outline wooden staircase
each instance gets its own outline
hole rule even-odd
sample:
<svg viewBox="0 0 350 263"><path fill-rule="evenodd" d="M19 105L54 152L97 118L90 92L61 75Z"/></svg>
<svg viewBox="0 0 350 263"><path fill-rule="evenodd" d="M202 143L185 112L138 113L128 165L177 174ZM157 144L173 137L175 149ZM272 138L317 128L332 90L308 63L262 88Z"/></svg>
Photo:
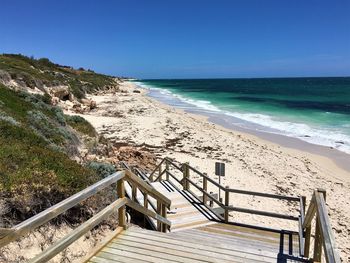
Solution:
<svg viewBox="0 0 350 263"><path fill-rule="evenodd" d="M28 233L112 184L117 184L118 198L112 203L57 242L32 259L31 263L47 262L104 220L113 213L118 212L118 227L115 232L86 257L82 262L241 262L315 262L340 263L327 213L325 199L325 191L316 189L306 212L305 198L254 192L224 187L187 164L178 165L166 157L151 174L147 175L137 169L131 169L124 163L125 170L117 172L61 202L9 229L0 229L0 248ZM229 204L229 193L243 194L296 202L300 204L300 217L276 213L242 208ZM276 230L240 224L229 220L229 211L241 212L298 221L300 226L297 231ZM151 231L134 226L128 228L126 220L126 206L143 214L150 224ZM225 193L223 201L207 191L209 182ZM203 185L199 186L190 179L190 170L203 178ZM315 232L313 257L309 257L312 233ZM190 185L199 191L203 196L199 196L191 190ZM312 220L316 217L315 231L312 231ZM180 172L180 177L175 175L175 171ZM212 208L215 203L218 209ZM165 169L161 170L164 163Z"/></svg>

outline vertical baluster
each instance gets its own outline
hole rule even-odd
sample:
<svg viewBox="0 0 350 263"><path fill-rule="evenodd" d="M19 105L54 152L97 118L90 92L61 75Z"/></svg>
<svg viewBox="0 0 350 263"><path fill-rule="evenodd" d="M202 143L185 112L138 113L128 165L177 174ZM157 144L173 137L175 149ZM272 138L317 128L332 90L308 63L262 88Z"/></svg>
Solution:
<svg viewBox="0 0 350 263"><path fill-rule="evenodd" d="M161 176L162 170L162 163L160 163L158 171L158 175L159 177L158 181L162 181L162 174Z"/></svg>
<svg viewBox="0 0 350 263"><path fill-rule="evenodd" d="M144 206L147 210L148 208L148 195L145 191L144 196Z"/></svg>
<svg viewBox="0 0 350 263"><path fill-rule="evenodd" d="M228 223L229 219L229 212L228 208L229 204L229 188L230 187L226 186L225 191L225 210L224 215L225 223Z"/></svg>
<svg viewBox="0 0 350 263"><path fill-rule="evenodd" d="M167 159L165 160L166 164L166 169L165 167L166 171L166 180L169 181L169 172L168 174L169 168L169 163Z"/></svg>
<svg viewBox="0 0 350 263"><path fill-rule="evenodd" d="M137 202L137 188L135 184L132 184L132 200L136 202Z"/></svg>
<svg viewBox="0 0 350 263"><path fill-rule="evenodd" d="M127 226L126 223L126 212L125 205L118 209L118 216L119 226L123 227L125 230ZM124 198L125 196L124 180L122 179L120 179L117 183L117 190L118 198Z"/></svg>
<svg viewBox="0 0 350 263"><path fill-rule="evenodd" d="M167 209L165 204L163 202L161 206L163 207L161 208L162 214L161 212L162 217L166 218L167 216ZM163 232L165 233L167 229L167 225L162 223L162 232Z"/></svg>
<svg viewBox="0 0 350 263"><path fill-rule="evenodd" d="M182 181L183 189L186 190L186 170L187 172L186 168L186 164L185 162L182 166L183 174L183 180Z"/></svg>
<svg viewBox="0 0 350 263"><path fill-rule="evenodd" d="M162 205L160 201L158 199L157 201L157 214L162 215ZM162 230L162 224L158 219L157 221L157 231L161 232Z"/></svg>
<svg viewBox="0 0 350 263"><path fill-rule="evenodd" d="M186 174L186 178L189 179L190 179L190 174L189 163L187 163L186 168L187 169ZM186 189L189 190L190 190L190 184L188 180L186 180Z"/></svg>
<svg viewBox="0 0 350 263"><path fill-rule="evenodd" d="M207 178L205 177L203 177L203 189L206 193L207 191ZM204 205L207 205L208 196L207 195L203 193L203 201Z"/></svg>

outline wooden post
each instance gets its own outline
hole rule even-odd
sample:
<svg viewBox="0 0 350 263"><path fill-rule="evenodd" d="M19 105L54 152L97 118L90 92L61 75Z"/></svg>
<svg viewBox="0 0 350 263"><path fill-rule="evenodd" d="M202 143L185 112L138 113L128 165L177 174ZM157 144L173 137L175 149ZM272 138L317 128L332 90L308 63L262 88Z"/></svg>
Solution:
<svg viewBox="0 0 350 263"><path fill-rule="evenodd" d="M144 206L147 210L148 208L148 194L146 193L144 193Z"/></svg>
<svg viewBox="0 0 350 263"><path fill-rule="evenodd" d="M161 183L162 179L162 174L161 176L162 170L162 164L160 164L159 167L158 171L159 179L158 179Z"/></svg>
<svg viewBox="0 0 350 263"><path fill-rule="evenodd" d="M205 177L203 177L203 189L206 193L207 191L207 178ZM203 201L204 205L207 205L208 196L207 195L203 193Z"/></svg>
<svg viewBox="0 0 350 263"><path fill-rule="evenodd" d="M136 202L137 202L137 188L135 184L132 184L132 200Z"/></svg>
<svg viewBox="0 0 350 263"><path fill-rule="evenodd" d="M189 163L186 163L186 179L190 179L190 170ZM190 182L186 180L185 182L186 184L186 190L190 190Z"/></svg>
<svg viewBox="0 0 350 263"><path fill-rule="evenodd" d="M315 232L314 249L313 262L321 262L322 254L322 250L323 238L320 226L320 224L317 214L316 216L316 227ZM323 189L317 189L317 192L324 195L324 200L326 200L326 191Z"/></svg>
<svg viewBox="0 0 350 263"><path fill-rule="evenodd" d="M169 168L169 163L167 159L165 160L166 164L166 180L169 181L169 172L168 174Z"/></svg>
<svg viewBox="0 0 350 263"><path fill-rule="evenodd" d="M157 214L162 215L162 205L160 201L158 199L157 201ZM161 232L162 230L162 224L158 219L157 221L157 231Z"/></svg>
<svg viewBox="0 0 350 263"><path fill-rule="evenodd" d="M186 179L187 175L186 177L187 168L186 170L187 163L184 163L182 167L183 171L183 183L182 181L183 189L186 190L187 190L186 187L187 184L185 183L187 182Z"/></svg>
<svg viewBox="0 0 350 263"><path fill-rule="evenodd" d="M123 227L125 229L127 228L126 221L126 210L125 205L118 209L118 216L119 226ZM124 180L122 179L120 179L117 183L117 192L118 198L124 198L125 196Z"/></svg>
<svg viewBox="0 0 350 263"><path fill-rule="evenodd" d="M322 252L322 234L321 232L319 219L316 216L316 227L314 243L314 249L313 262L321 262Z"/></svg>
<svg viewBox="0 0 350 263"><path fill-rule="evenodd" d="M161 208L162 214L161 213L162 217L166 218L167 216L167 210L166 205L162 203L162 210ZM167 230L167 226L166 224L162 224L162 232L164 232L164 234Z"/></svg>
<svg viewBox="0 0 350 263"><path fill-rule="evenodd" d="M225 191L225 212L224 212L225 214L224 215L225 223L228 223L229 219L229 212L228 208L229 204L229 188L230 187L226 186Z"/></svg>
<svg viewBox="0 0 350 263"><path fill-rule="evenodd" d="M311 232L311 225L307 227L306 226L305 234L305 238L304 257L308 258L309 257L310 249Z"/></svg>
<svg viewBox="0 0 350 263"><path fill-rule="evenodd" d="M211 207L213 207L213 202L212 198L210 198L209 205ZM214 195L213 194L213 192L210 192L210 196Z"/></svg>

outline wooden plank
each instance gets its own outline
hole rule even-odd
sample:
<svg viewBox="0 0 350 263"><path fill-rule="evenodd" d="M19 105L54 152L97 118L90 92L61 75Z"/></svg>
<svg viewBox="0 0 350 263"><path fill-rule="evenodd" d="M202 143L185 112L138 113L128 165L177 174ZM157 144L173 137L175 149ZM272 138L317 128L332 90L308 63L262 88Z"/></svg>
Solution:
<svg viewBox="0 0 350 263"><path fill-rule="evenodd" d="M131 262L154 262L154 260L152 260L152 257L148 257L137 253L131 253L127 251L120 251L112 249L105 247L105 251L100 252L97 256L99 258L110 260L122 258L127 258L134 261Z"/></svg>
<svg viewBox="0 0 350 263"><path fill-rule="evenodd" d="M217 253L221 255L225 255L231 257L231 260L237 257L244 258L243 262L250 259L258 260L264 258L268 258L273 259L272 262L276 262L276 258L278 251L276 253L267 255L257 254L252 251L246 251L245 250L244 247L238 247L235 251L232 247L228 246L225 248L218 246L212 246L212 241L215 242L215 239L211 238L202 238L199 242L191 239L186 236L181 238L173 238L173 235L163 235L160 233L155 233L158 235L154 235L150 233L141 233L129 232L123 234L120 239L139 239L141 243L147 244L150 242L154 242L159 243L159 246L167 248L169 246L179 247L183 251L193 251L193 253L201 254L205 251L212 253ZM119 239L111 241L114 243L118 243ZM220 260L222 257L218 256L218 262L222 262ZM255 251L258 253L259 249L258 247ZM245 251L244 253L240 251Z"/></svg>
<svg viewBox="0 0 350 263"><path fill-rule="evenodd" d="M297 221L300 219L298 217L294 216L281 214L270 212L258 210L243 208L242 208L230 206L225 209L227 209L231 211L241 212L245 213L254 214L265 216L278 218Z"/></svg>
<svg viewBox="0 0 350 263"><path fill-rule="evenodd" d="M229 188L228 191L232 193L242 194L247 195L259 196L262 197L271 198L283 200L293 201L300 202L299 197L287 196L273 194L257 192L253 191L242 190L238 189Z"/></svg>
<svg viewBox="0 0 350 263"><path fill-rule="evenodd" d="M277 254L276 252L267 254L263 253L257 247L254 251L252 250L247 250L243 247L234 249L233 247L229 247L226 249L218 248L214 248L211 244L211 240L207 239L203 239L197 243L202 245L200 246L192 246L192 243L183 242L182 245L172 243L160 238L158 239L150 239L147 237L143 237L142 239L132 236L124 235L117 240L113 240L113 243L121 243L125 245L129 244L132 246L133 243L144 248L149 248L150 250L154 247L158 247L167 250L169 249L175 253L175 255L182 255L186 257L200 260L205 261L211 258L212 259L208 261L212 263L214 259L220 262L232 262L232 259L238 257L252 259L261 259L262 257L266 258L271 262L276 262ZM185 237L181 240L186 240L192 241L192 240Z"/></svg>
<svg viewBox="0 0 350 263"><path fill-rule="evenodd" d="M127 198L124 197L117 200L105 208L87 221L85 222L75 229L69 234L64 237L34 258L29 261L31 263L37 263L46 262L52 258L66 248L71 244L78 239L88 231L100 223L109 216L127 203Z"/></svg>
<svg viewBox="0 0 350 263"><path fill-rule="evenodd" d="M5 245L28 233L34 229L44 224L86 199L121 179L125 176L125 171L121 171L115 173L77 193L53 206L30 218L13 227L11 230L15 230L13 232L0 239L0 247Z"/></svg>
<svg viewBox="0 0 350 263"><path fill-rule="evenodd" d="M181 244L185 239L187 243L182 246L200 249L198 246L199 245L203 246L203 250L214 251L217 249L232 250L236 250L238 251L247 249L247 251L258 250L265 255L265 251L269 256L276 255L279 253L280 247L278 243L273 244L255 240L233 236L217 235L216 233L212 234L208 232L204 231L194 230L192 229L187 231L179 232L173 232L165 236L158 232L153 233L145 232L147 230L142 230L138 229L137 231L133 230L130 234L130 232L124 234L119 237L123 238L126 236L134 236L141 239L146 238L149 236L148 240L152 240L169 244L175 243L176 244ZM220 253L231 253L222 251L224 250L219 250ZM171 239L168 241L164 240L166 239Z"/></svg>
<svg viewBox="0 0 350 263"><path fill-rule="evenodd" d="M341 262L337 250L334 237L328 215L324 198L323 194L319 192L317 192L315 196L316 205L317 209L317 216L319 221L320 227L322 233L323 241L324 252L326 257L326 261L329 263L332 262L337 263Z"/></svg>
<svg viewBox="0 0 350 263"><path fill-rule="evenodd" d="M114 257L112 258L114 259L110 259L97 257L92 258L89 262L94 263L113 263L120 262L124 263L127 262L131 262L135 263L140 261L132 261L122 260L125 258L116 256Z"/></svg>
<svg viewBox="0 0 350 263"><path fill-rule="evenodd" d="M126 211L125 206L121 206L118 211L118 219L119 225L125 229L126 227ZM117 193L119 198L125 198L125 189L124 180L122 179L117 182Z"/></svg>
<svg viewBox="0 0 350 263"><path fill-rule="evenodd" d="M306 214L303 224L303 228L305 228L311 225L312 220L316 212L315 197L315 191L310 202L309 207Z"/></svg>
<svg viewBox="0 0 350 263"><path fill-rule="evenodd" d="M99 252L110 242L120 234L125 229L122 227L117 227L116 230L115 230L100 242L94 247L92 251L85 256L81 261L80 259L80 263L84 263L87 262Z"/></svg>
<svg viewBox="0 0 350 263"><path fill-rule="evenodd" d="M140 248L148 250L153 254L154 251L165 254L167 258L168 254L172 260L172 256L177 256L173 260L183 261L177 258L185 258L187 263L187 260L196 260L193 262L224 262L228 262L226 263L232 262L232 256L225 255L214 252L210 252L203 250L200 251L192 249L186 249L186 247L178 245L177 246L171 245L165 242L162 243L158 242L150 242L144 239L143 240L137 239L123 238L125 239L119 239L112 243L109 247L117 247L118 245L122 245L130 247ZM237 256L241 254L236 253L238 254Z"/></svg>
<svg viewBox="0 0 350 263"><path fill-rule="evenodd" d="M141 249L136 249L132 247L123 246L113 247L109 246L105 248L105 252L122 256L132 257L136 257L141 261L139 262L143 262L143 260L148 261L160 263L175 262L180 262L171 258L168 258L163 255L159 253L154 253L153 251L149 251Z"/></svg>

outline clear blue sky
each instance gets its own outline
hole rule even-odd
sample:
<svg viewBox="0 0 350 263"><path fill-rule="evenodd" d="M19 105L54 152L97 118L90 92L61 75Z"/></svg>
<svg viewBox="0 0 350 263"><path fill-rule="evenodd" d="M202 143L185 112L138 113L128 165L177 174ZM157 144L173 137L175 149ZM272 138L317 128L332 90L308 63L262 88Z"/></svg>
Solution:
<svg viewBox="0 0 350 263"><path fill-rule="evenodd" d="M1 3L0 44L0 53L20 53L37 57L47 57L55 62L76 67L82 66L106 74L133 76L139 78L180 78L306 76L350 76L350 0L243 0L239 1L201 0L171 0L87 1L70 0L50 1L5 0Z"/></svg>

